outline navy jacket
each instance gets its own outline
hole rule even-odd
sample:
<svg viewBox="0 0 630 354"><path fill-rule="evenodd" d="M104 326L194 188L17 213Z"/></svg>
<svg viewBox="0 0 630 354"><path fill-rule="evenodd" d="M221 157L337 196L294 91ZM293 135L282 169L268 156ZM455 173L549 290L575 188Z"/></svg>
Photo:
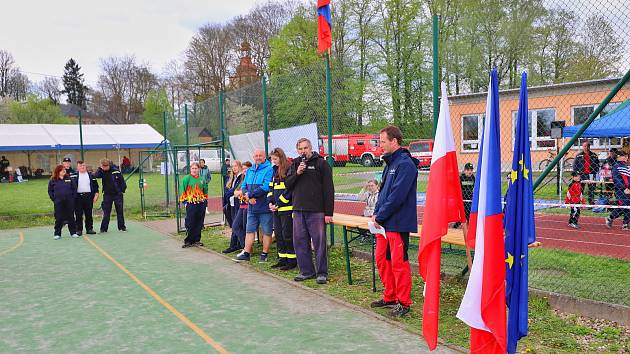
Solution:
<svg viewBox="0 0 630 354"><path fill-rule="evenodd" d="M241 175L236 176L233 182L231 187L225 186L224 187L223 205L229 205L229 202L230 198L234 196L234 191L235 193L236 189L240 187L242 181L241 181L243 177L243 174L239 174ZM237 202L235 205L238 206Z"/></svg>
<svg viewBox="0 0 630 354"><path fill-rule="evenodd" d="M114 187L117 193L118 194L125 193L127 186L124 177L120 171L114 167L110 165L109 171L105 172L99 167L93 177L104 179L102 178L112 178ZM106 183L102 183L103 185L103 194L107 194L105 193L104 184Z"/></svg>
<svg viewBox="0 0 630 354"><path fill-rule="evenodd" d="M62 200L74 200L76 196L77 185L71 177L67 176L60 180L50 180L48 186L48 192L50 199L54 202Z"/></svg>
<svg viewBox="0 0 630 354"><path fill-rule="evenodd" d="M95 176L91 172L87 172L89 177L92 198L93 198L95 194L99 192L99 185L97 180ZM74 180L75 184L76 183L78 189L78 183L79 173L78 171L69 176Z"/></svg>
<svg viewBox="0 0 630 354"><path fill-rule="evenodd" d="M408 150L401 148L392 153L384 155L383 158L386 164L383 172L381 186L377 202L374 213L376 221L385 228L386 231L397 232L417 232L417 194L416 192L418 171L417 170L418 162L413 159Z"/></svg>
<svg viewBox="0 0 630 354"><path fill-rule="evenodd" d="M266 160L266 161L259 165L254 165L248 169L242 184L242 191L247 194L248 198L256 198L256 204L249 204L249 212L254 213L270 213L267 197L269 190L269 184L272 179L273 170L270 162Z"/></svg>
<svg viewBox="0 0 630 354"><path fill-rule="evenodd" d="M292 212L293 208L291 200L292 198L292 191L288 189L285 184L286 175L284 179L281 179L278 173L278 166L273 166L273 177L270 183L270 190L268 194L268 202L278 207L278 212ZM286 172L290 169L290 165Z"/></svg>
<svg viewBox="0 0 630 354"><path fill-rule="evenodd" d="M612 177L614 184L615 195L620 204L626 205L630 205L630 195L624 193L625 188L630 188L630 168L624 163L620 161L616 161L613 165L612 173Z"/></svg>

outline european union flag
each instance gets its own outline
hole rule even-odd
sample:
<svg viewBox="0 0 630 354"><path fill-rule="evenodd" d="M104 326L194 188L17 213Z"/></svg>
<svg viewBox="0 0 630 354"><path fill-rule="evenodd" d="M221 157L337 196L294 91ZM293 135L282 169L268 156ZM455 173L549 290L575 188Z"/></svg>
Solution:
<svg viewBox="0 0 630 354"><path fill-rule="evenodd" d="M507 350L510 354L515 353L519 339L527 335L528 329L528 244L535 242L535 231L531 163L528 126L528 112L527 73L522 73L519 108L516 123L516 130L514 154L506 203L504 224L505 228L506 276L506 302L509 307L507 333Z"/></svg>

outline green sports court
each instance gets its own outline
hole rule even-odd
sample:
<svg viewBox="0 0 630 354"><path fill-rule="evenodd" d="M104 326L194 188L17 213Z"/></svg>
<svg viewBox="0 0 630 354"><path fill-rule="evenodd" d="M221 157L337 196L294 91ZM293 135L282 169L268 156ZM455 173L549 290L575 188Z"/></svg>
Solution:
<svg viewBox="0 0 630 354"><path fill-rule="evenodd" d="M0 308L0 352L234 352L349 352L366 353L421 352L426 349L420 338L381 319L285 281L234 262L223 256L196 248L182 249L178 240L137 222L130 222L127 233L112 232L73 239L65 233L61 240L53 241L50 227L0 231L0 295L3 304Z"/></svg>

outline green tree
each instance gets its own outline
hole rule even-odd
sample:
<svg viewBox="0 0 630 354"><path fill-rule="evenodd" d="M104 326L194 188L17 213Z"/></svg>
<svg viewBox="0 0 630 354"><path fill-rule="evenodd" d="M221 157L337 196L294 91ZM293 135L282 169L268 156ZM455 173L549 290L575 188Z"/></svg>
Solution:
<svg viewBox="0 0 630 354"><path fill-rule="evenodd" d="M83 73L80 72L80 66L71 57L64 67L64 73L62 78L64 89L62 92L67 95L67 102L81 107L86 109L87 99L86 101L87 86L84 85Z"/></svg>
<svg viewBox="0 0 630 354"><path fill-rule="evenodd" d="M165 88L150 90L145 99L143 117L144 123L148 124L167 138L171 144L185 144L185 129L183 124L180 120L176 118L169 100ZM167 130L166 135L164 132L164 114L167 114Z"/></svg>
<svg viewBox="0 0 630 354"><path fill-rule="evenodd" d="M34 95L29 95L25 102L12 101L9 103L8 116L5 123L18 124L71 124L75 122L71 119L64 116L59 106L54 104L50 99L41 99Z"/></svg>

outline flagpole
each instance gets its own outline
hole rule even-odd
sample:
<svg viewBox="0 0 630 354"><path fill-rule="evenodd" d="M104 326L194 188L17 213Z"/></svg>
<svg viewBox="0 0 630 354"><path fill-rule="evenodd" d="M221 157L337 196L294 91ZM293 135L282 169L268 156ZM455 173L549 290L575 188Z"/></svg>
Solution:
<svg viewBox="0 0 630 354"><path fill-rule="evenodd" d="M328 162L332 170L334 164L332 154L333 153L332 146L332 137L333 133L332 124L332 109L331 86L331 76L330 53L330 48L326 53L326 92L327 114L328 136L327 146L328 150L328 157L327 155ZM334 245L334 225L331 223L329 227L331 247Z"/></svg>
<svg viewBox="0 0 630 354"><path fill-rule="evenodd" d="M438 25L438 16L434 15L432 18L433 46L433 132L432 136L435 136L435 132L436 133L439 115L439 65L438 38L439 32Z"/></svg>

